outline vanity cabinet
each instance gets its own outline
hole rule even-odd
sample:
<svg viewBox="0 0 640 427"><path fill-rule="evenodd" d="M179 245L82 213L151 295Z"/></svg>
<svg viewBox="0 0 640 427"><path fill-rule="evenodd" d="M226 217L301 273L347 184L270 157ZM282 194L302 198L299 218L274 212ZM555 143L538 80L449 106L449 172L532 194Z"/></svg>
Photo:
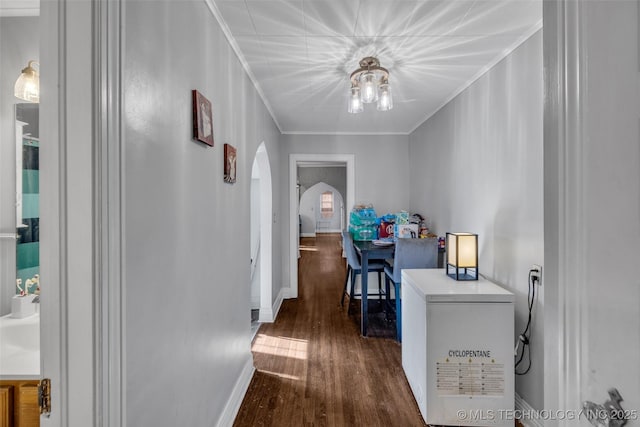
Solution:
<svg viewBox="0 0 640 427"><path fill-rule="evenodd" d="M0 427L39 427L40 423L40 415L38 403L38 380L0 380Z"/></svg>

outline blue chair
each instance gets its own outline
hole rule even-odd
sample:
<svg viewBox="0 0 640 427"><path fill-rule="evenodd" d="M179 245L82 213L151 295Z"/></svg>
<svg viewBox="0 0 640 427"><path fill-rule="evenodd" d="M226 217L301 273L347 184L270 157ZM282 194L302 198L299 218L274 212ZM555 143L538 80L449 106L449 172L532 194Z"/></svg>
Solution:
<svg viewBox="0 0 640 427"><path fill-rule="evenodd" d="M387 295L390 295L390 281L393 282L395 290L395 304L397 341L401 342L401 299L400 295L401 277L401 273L402 269L410 269L437 268L438 250L438 242L436 238L401 238L396 240L393 264L385 266L385 286Z"/></svg>
<svg viewBox="0 0 640 427"><path fill-rule="evenodd" d="M347 231L342 231L342 236L343 248L345 252L348 264L344 287L341 302L341 306L344 306L344 300L347 293L347 286L350 278L351 280L350 295L349 299L348 314L351 314L351 302L355 296L363 296L360 294L354 294L355 290L355 279L358 274L362 274L362 270L359 258L356 251L351 234ZM384 264L380 262L372 261L368 265L369 272L378 272L378 278L379 298L381 301L383 295L382 286L382 280L381 275L384 270Z"/></svg>

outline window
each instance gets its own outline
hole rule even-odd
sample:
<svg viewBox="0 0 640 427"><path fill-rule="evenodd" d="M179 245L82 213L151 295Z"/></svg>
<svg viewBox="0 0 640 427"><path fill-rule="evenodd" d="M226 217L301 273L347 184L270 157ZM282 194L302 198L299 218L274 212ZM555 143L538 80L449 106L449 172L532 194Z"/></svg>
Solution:
<svg viewBox="0 0 640 427"><path fill-rule="evenodd" d="M321 194L321 216L324 218L332 217L334 212L334 199L333 194L330 190Z"/></svg>

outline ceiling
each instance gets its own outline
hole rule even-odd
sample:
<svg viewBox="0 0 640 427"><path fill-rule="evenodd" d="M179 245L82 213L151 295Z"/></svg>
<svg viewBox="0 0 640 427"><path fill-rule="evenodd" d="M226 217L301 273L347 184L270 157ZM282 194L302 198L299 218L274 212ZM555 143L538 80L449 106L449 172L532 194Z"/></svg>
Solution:
<svg viewBox="0 0 640 427"><path fill-rule="evenodd" d="M295 134L408 134L530 36L542 27L542 0L207 0L263 99L281 132ZM364 112L355 115L347 113L347 99L350 73L358 67L358 61L366 56L376 56L389 72L395 107L389 112L377 112L374 104L366 105ZM0 0L0 16L38 15L39 0Z"/></svg>
<svg viewBox="0 0 640 427"><path fill-rule="evenodd" d="M27 16L39 16L39 0L0 0L0 17Z"/></svg>
<svg viewBox="0 0 640 427"><path fill-rule="evenodd" d="M213 0L212 7L281 131L285 133L340 134L408 134L542 26L542 0ZM376 56L390 72L394 108L386 113L377 111L374 104L366 105L363 113L354 115L347 112L347 99L350 73L358 67L358 61L366 56Z"/></svg>

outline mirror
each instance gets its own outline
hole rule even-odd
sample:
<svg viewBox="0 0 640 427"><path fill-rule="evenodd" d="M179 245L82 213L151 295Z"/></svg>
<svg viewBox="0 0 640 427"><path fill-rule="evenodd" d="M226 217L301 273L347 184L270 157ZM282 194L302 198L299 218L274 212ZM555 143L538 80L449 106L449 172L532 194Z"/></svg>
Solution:
<svg viewBox="0 0 640 427"><path fill-rule="evenodd" d="M16 104L15 114L16 120L16 227L17 231L16 248L16 294L24 293L29 294L39 293L39 160L39 105L31 103Z"/></svg>

